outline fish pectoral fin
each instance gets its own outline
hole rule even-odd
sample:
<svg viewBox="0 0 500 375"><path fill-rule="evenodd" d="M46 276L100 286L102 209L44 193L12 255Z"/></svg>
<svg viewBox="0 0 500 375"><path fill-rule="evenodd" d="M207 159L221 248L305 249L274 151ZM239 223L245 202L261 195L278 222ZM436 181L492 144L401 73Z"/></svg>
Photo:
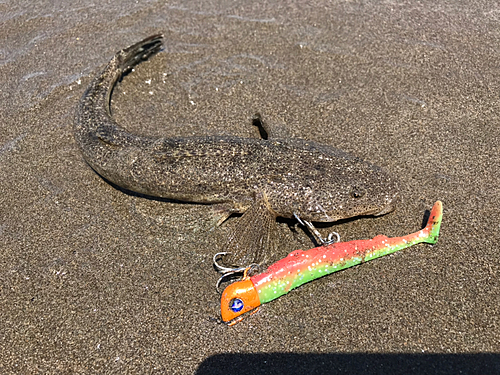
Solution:
<svg viewBox="0 0 500 375"><path fill-rule="evenodd" d="M216 220L215 225L213 229L221 225L232 215L241 211L234 207L234 204L230 203L222 203L220 204L216 204L212 205L212 212L215 219Z"/></svg>
<svg viewBox="0 0 500 375"><path fill-rule="evenodd" d="M222 251L229 253L223 257L223 263L227 266L240 266L244 267L253 263L262 264L270 254L274 253L276 246L276 234L277 230L275 214L268 208L266 201L262 194L258 194L253 205L239 218L228 224L230 225L228 238Z"/></svg>

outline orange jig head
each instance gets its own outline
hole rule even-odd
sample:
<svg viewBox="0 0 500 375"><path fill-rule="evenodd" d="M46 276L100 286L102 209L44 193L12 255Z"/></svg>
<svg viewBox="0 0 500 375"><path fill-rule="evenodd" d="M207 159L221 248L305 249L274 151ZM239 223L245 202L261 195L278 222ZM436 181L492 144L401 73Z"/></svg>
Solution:
<svg viewBox="0 0 500 375"><path fill-rule="evenodd" d="M236 318L241 317L234 322L229 323L230 326L238 322L243 318L240 316L260 306L260 301L256 290L251 280L248 278L243 280L232 283L226 287L222 294L221 301L221 317L224 322L229 322Z"/></svg>

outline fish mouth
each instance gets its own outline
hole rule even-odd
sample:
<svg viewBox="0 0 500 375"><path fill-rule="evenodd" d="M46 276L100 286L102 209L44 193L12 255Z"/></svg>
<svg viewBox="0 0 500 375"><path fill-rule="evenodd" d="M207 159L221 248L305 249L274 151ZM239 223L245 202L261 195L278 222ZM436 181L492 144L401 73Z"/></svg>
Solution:
<svg viewBox="0 0 500 375"><path fill-rule="evenodd" d="M400 193L396 193L385 207L379 212L374 214L374 216L381 216L391 212L394 211L397 205L400 201L401 200L399 194Z"/></svg>

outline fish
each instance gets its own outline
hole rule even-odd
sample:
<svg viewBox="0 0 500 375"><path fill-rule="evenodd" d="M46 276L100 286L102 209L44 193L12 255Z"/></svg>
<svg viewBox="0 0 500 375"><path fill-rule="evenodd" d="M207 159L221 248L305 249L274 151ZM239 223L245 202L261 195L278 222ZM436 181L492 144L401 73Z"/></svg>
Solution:
<svg viewBox="0 0 500 375"><path fill-rule="evenodd" d="M333 273L407 248L420 243L435 244L438 240L443 214L443 206L441 201L437 201L433 206L425 228L414 233L399 237L390 238L386 236L380 235L368 240L357 240L346 242L340 242L307 250L295 250L284 258L269 266L265 271L250 277L246 273L242 280L234 282L225 288L221 297L221 320L231 326L243 320L243 314L255 312L261 305L274 300L288 293L292 290L306 283Z"/></svg>
<svg viewBox="0 0 500 375"><path fill-rule="evenodd" d="M228 252L223 261L228 265L247 265L255 262L263 264L276 249L276 218L281 217L316 222L331 222L362 215L382 215L392 211L399 201L399 184L396 178L381 168L336 148L303 139L282 139L274 137L273 126L265 121L265 117L256 114L253 121L268 134L263 138L247 138L228 136L153 137L127 132L113 117L109 102L115 83L136 66L161 51L163 47L163 35L157 34L117 52L103 70L94 77L82 96L77 106L74 119L74 137L88 165L107 181L123 189L148 196L193 203L218 205L221 218L216 225L220 225L234 214L242 214L231 227L222 251Z"/></svg>

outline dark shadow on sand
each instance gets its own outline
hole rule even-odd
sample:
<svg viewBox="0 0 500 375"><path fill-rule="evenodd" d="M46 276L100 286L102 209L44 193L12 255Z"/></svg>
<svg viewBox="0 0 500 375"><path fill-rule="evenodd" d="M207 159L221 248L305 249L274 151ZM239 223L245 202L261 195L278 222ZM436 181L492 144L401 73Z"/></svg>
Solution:
<svg viewBox="0 0 500 375"><path fill-rule="evenodd" d="M290 375L296 374L305 375L328 374L383 375L401 374L408 375L436 374L445 375L470 374L500 374L500 354L487 353L479 354L331 354L269 353L271 354L220 354L207 358L198 368L195 374L200 375L218 374L259 375L285 374Z"/></svg>

